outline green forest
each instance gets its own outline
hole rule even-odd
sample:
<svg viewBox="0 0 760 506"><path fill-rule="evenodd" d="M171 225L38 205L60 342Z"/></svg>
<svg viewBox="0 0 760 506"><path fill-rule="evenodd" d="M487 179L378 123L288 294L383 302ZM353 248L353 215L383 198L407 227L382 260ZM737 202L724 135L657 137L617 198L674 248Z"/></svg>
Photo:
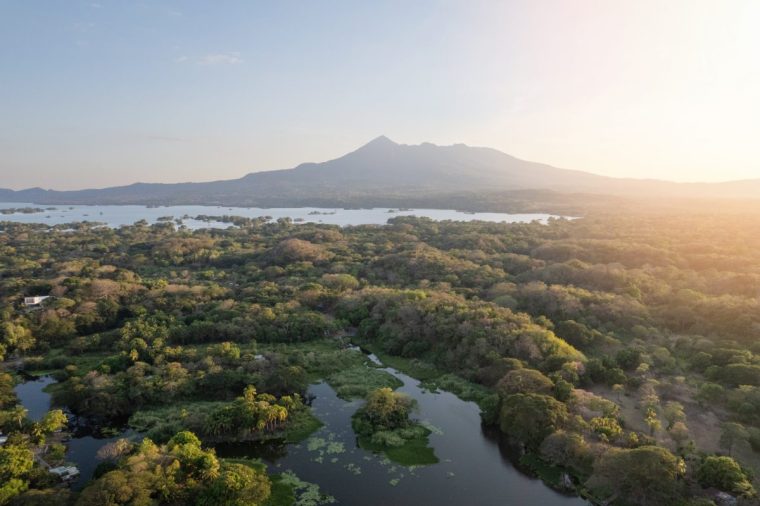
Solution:
<svg viewBox="0 0 760 506"><path fill-rule="evenodd" d="M0 504L144 505L151 504L296 505L293 477L274 473L258 462L220 458L213 450L214 443L278 439L301 442L322 424L310 410L306 389L311 383L325 379L343 399L367 399L353 419L359 443L403 460L412 456L428 464L436 461L426 445L427 430L410 417L414 403L392 390L399 386L348 345L362 346L415 378L479 403L483 424L499 431L514 449L515 465L557 489L581 496L596 504L708 506L720 492L742 504L756 504L760 477L760 219L734 206L724 209L592 212L580 219L550 219L548 223L437 222L424 218L394 217L384 226L333 226L236 217L228 228L191 231L170 221L111 228L88 222L53 226L0 222L0 432L8 438L0 448ZM145 436L141 441L121 440L106 447L93 480L81 492L62 487L43 467L61 462L69 413L102 428L129 426ZM40 421L31 420L13 392L25 375L52 375L54 408ZM27 306L24 297L50 296L38 305Z"/></svg>

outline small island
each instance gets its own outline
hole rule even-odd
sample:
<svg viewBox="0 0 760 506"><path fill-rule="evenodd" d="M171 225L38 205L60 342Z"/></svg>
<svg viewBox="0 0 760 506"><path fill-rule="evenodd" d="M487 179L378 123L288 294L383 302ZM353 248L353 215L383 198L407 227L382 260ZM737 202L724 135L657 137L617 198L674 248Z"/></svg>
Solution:
<svg viewBox="0 0 760 506"><path fill-rule="evenodd" d="M405 394L394 392L391 388L383 387L369 392L365 404L352 417L352 426L358 437L359 445L368 450L384 453L391 461L408 466L417 466L434 464L438 462L433 449L428 446L428 437L431 431L409 416L416 406L416 402Z"/></svg>
<svg viewBox="0 0 760 506"><path fill-rule="evenodd" d="M23 208L10 208L0 209L0 214L4 215L17 214L32 214L41 213L45 211L46 209L35 207L25 207Z"/></svg>

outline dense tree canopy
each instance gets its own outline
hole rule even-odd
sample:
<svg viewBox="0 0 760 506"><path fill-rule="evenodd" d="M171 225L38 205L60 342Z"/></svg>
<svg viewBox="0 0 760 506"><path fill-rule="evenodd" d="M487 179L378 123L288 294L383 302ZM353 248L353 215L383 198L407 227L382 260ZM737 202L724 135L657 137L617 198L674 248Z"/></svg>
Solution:
<svg viewBox="0 0 760 506"><path fill-rule="evenodd" d="M95 424L133 424L154 440L110 459L118 468L104 474L80 495L81 504L118 504L187 499L232 504L261 500L266 488L265 474L224 464L185 431L207 442L282 437L310 417L303 397L310 382L364 366L366 360L344 350L348 339L389 355L403 357L469 385L484 408L484 418L527 452L524 460L568 472L575 487L597 498L652 504L702 493L699 484L747 495L760 464L760 226L755 218L728 208L722 212L616 212L542 223L458 223L397 216L386 226L343 227L224 217L230 228L192 231L170 220L109 229L88 222L53 226L0 222L0 356L9 366L55 374L54 402ZM16 377L0 372L0 430L10 438L0 457L1 499L44 497L45 489L29 452L39 451L67 421L56 411L33 423L12 393ZM393 392L380 390L370 394L363 412L377 429L408 424L410 405ZM25 307L24 296L51 295L40 307Z"/></svg>

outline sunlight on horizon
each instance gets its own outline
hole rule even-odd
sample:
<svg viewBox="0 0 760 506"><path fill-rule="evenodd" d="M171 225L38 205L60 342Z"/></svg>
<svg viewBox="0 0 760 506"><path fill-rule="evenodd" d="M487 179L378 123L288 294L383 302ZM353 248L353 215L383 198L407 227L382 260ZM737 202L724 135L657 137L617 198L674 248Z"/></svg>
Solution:
<svg viewBox="0 0 760 506"><path fill-rule="evenodd" d="M43 17L31 3L7 3L0 7L0 68L3 72L4 112L0 121L1 187L85 188L144 182L202 181L240 177L249 172L285 168L337 158L383 133L398 143L464 144L495 148L522 159L611 176L694 181L721 181L760 177L760 30L760 3L752 0L655 2L529 1L458 3L432 0L409 5L405 3L304 5L297 11L286 6L233 2L214 9L173 1L139 5L106 2L77 2L50 6Z"/></svg>

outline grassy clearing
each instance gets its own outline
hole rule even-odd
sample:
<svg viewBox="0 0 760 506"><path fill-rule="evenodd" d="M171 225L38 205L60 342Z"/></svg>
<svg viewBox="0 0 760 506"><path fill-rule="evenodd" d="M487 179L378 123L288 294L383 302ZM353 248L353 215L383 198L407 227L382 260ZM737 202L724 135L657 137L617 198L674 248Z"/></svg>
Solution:
<svg viewBox="0 0 760 506"><path fill-rule="evenodd" d="M415 435L410 438L403 438L404 443L399 446L392 446L381 443L371 436L359 436L359 446L364 449L378 453L382 453L390 460L396 463L406 466L420 466L436 464L440 461L435 455L434 450L428 444L428 437L432 431L424 427L418 425L415 430Z"/></svg>
<svg viewBox="0 0 760 506"><path fill-rule="evenodd" d="M442 376L444 373L431 364L420 360L402 357L386 354L376 346L370 343L361 343L361 346L373 353L379 358L384 365L395 369L420 381L431 380Z"/></svg>
<svg viewBox="0 0 760 506"><path fill-rule="evenodd" d="M76 366L79 373L83 374L98 367L104 360L115 355L109 352L88 353L72 355L62 348L51 349L51 350L43 356L37 356L27 357L24 362L24 371L29 374L37 376L42 376L49 375L62 370L68 365L72 365Z"/></svg>
<svg viewBox="0 0 760 506"><path fill-rule="evenodd" d="M206 417L213 411L227 403L223 402L198 401L177 403L166 406L142 410L137 412L131 416L128 423L134 429L143 433L154 441L163 442L169 438L175 433L182 430L191 430L203 438ZM260 439L282 439L288 443L297 443L306 439L323 425L321 421L312 414L310 408L304 406L304 409L291 413L287 422L283 428L273 432L260 435Z"/></svg>
<svg viewBox="0 0 760 506"><path fill-rule="evenodd" d="M395 389L403 385L402 381L385 371L365 365L359 365L333 374L327 377L327 382L335 389L337 396L345 400L349 400L359 398L364 398L372 391L384 387Z"/></svg>
<svg viewBox="0 0 760 506"><path fill-rule="evenodd" d="M433 379L427 380L422 382L422 386L432 391L441 390L452 393L463 400L475 402L483 407L482 404L489 402L491 397L495 395L493 391L484 386L473 383L462 378L454 374L444 374Z"/></svg>
<svg viewBox="0 0 760 506"><path fill-rule="evenodd" d="M264 504L264 506L292 506L296 504L295 490L293 485L285 482L280 474L270 475L271 484L271 494L268 500Z"/></svg>
<svg viewBox="0 0 760 506"><path fill-rule="evenodd" d="M312 434L325 424L312 414L310 407L297 412L291 416L284 430L284 440L288 443L298 443L307 439Z"/></svg>

